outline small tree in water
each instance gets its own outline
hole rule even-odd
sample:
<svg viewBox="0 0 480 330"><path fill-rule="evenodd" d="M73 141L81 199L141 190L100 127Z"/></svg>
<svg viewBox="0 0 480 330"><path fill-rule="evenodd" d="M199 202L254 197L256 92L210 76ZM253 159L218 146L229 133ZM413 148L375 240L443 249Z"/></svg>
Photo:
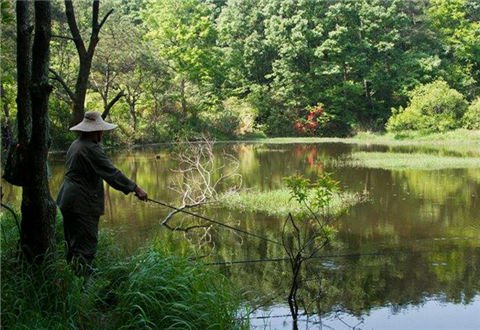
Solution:
<svg viewBox="0 0 480 330"><path fill-rule="evenodd" d="M288 299L291 314L294 322L293 328L298 329L297 325L299 310L297 294L301 280L301 270L304 262L314 257L332 241L335 231L331 225L337 216L329 210L335 192L338 191L338 182L334 180L327 174L323 174L316 183L311 183L308 179L298 176L289 177L285 179L287 185L291 192L291 199L295 200L302 206L302 210L296 214L289 213L283 227L282 234L282 242L285 250L289 258L292 272L292 279Z"/></svg>

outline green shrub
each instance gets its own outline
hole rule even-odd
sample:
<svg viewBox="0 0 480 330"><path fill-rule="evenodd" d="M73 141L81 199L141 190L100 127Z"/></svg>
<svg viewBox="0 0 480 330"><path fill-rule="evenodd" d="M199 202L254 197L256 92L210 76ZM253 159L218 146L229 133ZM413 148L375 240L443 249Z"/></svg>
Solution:
<svg viewBox="0 0 480 330"><path fill-rule="evenodd" d="M241 120L241 118L236 114L230 111L218 111L214 113L208 112L201 113L200 119L199 123L201 124L199 135L202 132L215 137L222 139L226 139L236 137Z"/></svg>
<svg viewBox="0 0 480 330"><path fill-rule="evenodd" d="M449 87L447 83L442 80L437 80L435 82L417 87L410 95L410 102L407 108L392 109L393 114L388 121L386 127L389 132L398 132L408 130L413 130L433 132L444 131L452 129L459 128L461 124L461 119L467 109L467 103L463 95L457 91Z"/></svg>
<svg viewBox="0 0 480 330"><path fill-rule="evenodd" d="M236 97L231 97L225 100L224 100L220 107L214 110L200 112L197 122L201 124L199 128L199 132L207 133L221 139L235 138L241 136L250 135L255 132L255 120L257 116L257 112L247 100L240 99Z"/></svg>
<svg viewBox="0 0 480 330"><path fill-rule="evenodd" d="M66 149L77 137L76 133L69 130L71 125L72 115L72 110L68 104L57 99L51 97L49 100L49 105L51 110L49 111L50 127L50 134L52 138L52 143L50 147L51 149L58 150Z"/></svg>
<svg viewBox="0 0 480 330"><path fill-rule="evenodd" d="M462 119L462 125L464 128L477 130L480 129L480 97L479 97L471 103L467 110Z"/></svg>
<svg viewBox="0 0 480 330"><path fill-rule="evenodd" d="M240 99L236 97L230 97L223 102L223 106L226 113L237 118L236 123L235 132L234 130L235 135L241 135L250 134L254 132L255 128L255 123L258 111L251 105L248 101Z"/></svg>
<svg viewBox="0 0 480 330"><path fill-rule="evenodd" d="M294 124L295 121L298 117L297 110L292 110L286 109L282 107L278 107L270 109L266 117L265 121L265 132L270 136L295 136Z"/></svg>
<svg viewBox="0 0 480 330"><path fill-rule="evenodd" d="M256 118L256 124L269 136L294 136L294 131L293 124L298 117L297 114L297 110L293 110L276 98L274 96L275 92L271 90L269 86L263 85L252 85L250 88L250 92L248 95L247 100L252 106L254 108L258 110L258 115Z"/></svg>

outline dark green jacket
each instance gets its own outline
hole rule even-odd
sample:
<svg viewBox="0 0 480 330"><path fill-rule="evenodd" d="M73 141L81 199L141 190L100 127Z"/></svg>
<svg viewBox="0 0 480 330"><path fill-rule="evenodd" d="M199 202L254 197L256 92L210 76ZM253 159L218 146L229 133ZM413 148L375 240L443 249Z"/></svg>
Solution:
<svg viewBox="0 0 480 330"><path fill-rule="evenodd" d="M65 178L57 197L57 204L61 210L88 215L99 216L104 213L104 195L103 180L105 180L110 186L127 194L135 190L136 184L130 180L115 167L106 155L102 147L98 144L88 139L80 137L73 142L67 152L66 159L66 171Z"/></svg>

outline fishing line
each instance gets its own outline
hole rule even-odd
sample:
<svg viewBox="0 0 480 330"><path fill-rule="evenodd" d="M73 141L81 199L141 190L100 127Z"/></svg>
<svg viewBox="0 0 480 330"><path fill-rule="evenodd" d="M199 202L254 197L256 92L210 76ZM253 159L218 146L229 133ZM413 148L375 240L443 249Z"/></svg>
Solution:
<svg viewBox="0 0 480 330"><path fill-rule="evenodd" d="M238 232L278 245L283 246L283 244L279 242L260 235L255 234L242 229L231 226L196 213L175 207L164 202L148 198L146 200L166 207L198 218ZM334 258L351 257L374 256L380 256L399 255L403 254L412 255L417 254L439 252L437 251L417 251L415 252L382 252L360 253L341 254L323 255L305 258L305 260ZM253 263L272 262L278 262L291 260L289 257L280 257L276 258L258 259L243 260L221 261L205 263L207 265L232 265Z"/></svg>
<svg viewBox="0 0 480 330"><path fill-rule="evenodd" d="M146 200L173 210L193 216L203 220L229 229L268 242L283 246L283 244L263 236L258 235L239 228L234 227L199 214L175 207L164 202L148 198ZM305 258L305 260L334 258L372 256L384 256L405 254L410 255L437 252L439 251L417 251L415 252L382 252L360 253L325 255L314 256ZM254 263L273 262L287 261L291 259L288 257L280 257L278 258L259 259L243 260L221 261L209 263L205 263L205 265L228 265ZM262 316L253 317L249 316L248 319L265 319L281 317L288 317L292 315L288 315ZM303 282L315 280L317 278L309 278ZM350 326L337 316L336 316L341 322L348 326ZM299 316L308 316L309 314L305 313L303 314L299 314ZM246 319L242 317L238 319ZM356 329L356 326L352 327Z"/></svg>
<svg viewBox="0 0 480 330"><path fill-rule="evenodd" d="M255 234L239 228L234 227L218 221L209 218L199 214L175 207L164 202L155 200L147 197L147 201L149 201L166 207L198 218L204 220L208 222L213 223L231 230L239 232L268 242L283 246L283 244L274 240L270 239L266 237Z"/></svg>
<svg viewBox="0 0 480 330"><path fill-rule="evenodd" d="M316 260L334 258L347 258L367 256L381 256L404 255L412 255L428 253L436 253L440 251L433 251L427 250L429 251L403 252L381 252L361 253L339 254L321 255L309 257L305 258L305 260ZM213 262L209 263L205 263L205 265L225 265L246 264L253 263L272 262L276 262L287 261L291 259L288 257L281 257L277 258L255 259L224 261ZM444 251L444 253L448 253L448 251Z"/></svg>

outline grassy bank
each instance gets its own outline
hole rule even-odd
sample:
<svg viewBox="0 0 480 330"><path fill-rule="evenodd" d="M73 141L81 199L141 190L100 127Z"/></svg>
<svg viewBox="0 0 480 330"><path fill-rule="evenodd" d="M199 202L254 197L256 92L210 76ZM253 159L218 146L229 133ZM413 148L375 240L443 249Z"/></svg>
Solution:
<svg viewBox="0 0 480 330"><path fill-rule="evenodd" d="M250 142L270 144L297 144L320 143L336 143L355 144L361 146L385 146L389 148L383 152L353 152L349 157L329 160L325 163L334 167L363 167L396 170L409 169L434 170L447 169L474 168L480 168L480 130L472 130L458 129L452 131L428 134L417 132L404 132L400 134L362 132L351 138L309 138L305 137L295 138L276 138L258 139Z"/></svg>
<svg viewBox="0 0 480 330"><path fill-rule="evenodd" d="M480 145L480 130L475 130L457 129L440 133L426 133L414 131L406 131L399 133L386 133L382 134L378 133L364 132L359 133L354 137L345 140L352 140L361 143L371 143L385 145L428 145L437 146Z"/></svg>
<svg viewBox="0 0 480 330"><path fill-rule="evenodd" d="M273 144L300 143L341 143L367 145L405 146L422 146L436 148L446 148L454 150L479 152L480 140L480 130L474 130L458 129L441 133L433 133L429 134L411 131L404 132L396 134L390 133L383 133L361 132L352 137L346 138L328 138L306 137L267 138L248 140L244 140L247 142L252 142Z"/></svg>
<svg viewBox="0 0 480 330"><path fill-rule="evenodd" d="M238 311L240 302L225 277L203 265L189 261L185 257L173 255L161 247L155 245L133 257L123 258L115 255L115 245L111 239L103 239L100 243L99 254L97 261L98 272L88 280L76 277L63 259L63 253L60 248L56 261L36 269L18 260L16 252L18 233L13 221L7 214L3 213L0 220L2 226L1 285L1 302L2 310L1 327L7 329L205 329L232 329L241 328L235 318Z"/></svg>
<svg viewBox="0 0 480 330"><path fill-rule="evenodd" d="M233 194L224 196L221 201L224 206L230 209L243 211L260 212L270 215L277 216L287 216L290 211L293 214L304 211L303 206L291 198L291 192L287 188L270 191L243 191ZM339 194L335 194L327 211L331 214L337 214L346 210L352 206L365 200L365 196L358 194L348 192L344 192Z"/></svg>
<svg viewBox="0 0 480 330"><path fill-rule="evenodd" d="M480 168L480 157L460 157L444 156L419 153L407 153L385 152L356 152L351 155L351 158L343 160L336 161L335 166L356 166L372 168L396 170L408 169L431 170L449 169L472 168Z"/></svg>

